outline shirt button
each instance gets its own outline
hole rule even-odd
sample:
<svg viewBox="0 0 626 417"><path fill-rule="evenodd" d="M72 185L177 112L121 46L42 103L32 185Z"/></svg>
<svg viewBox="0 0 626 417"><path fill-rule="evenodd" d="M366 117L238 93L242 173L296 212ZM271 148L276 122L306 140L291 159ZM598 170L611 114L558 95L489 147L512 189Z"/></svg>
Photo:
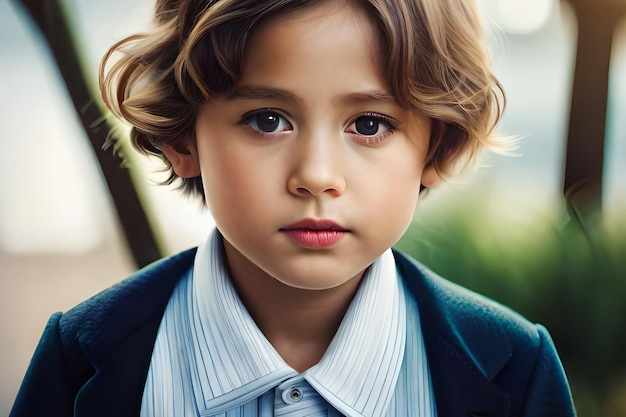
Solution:
<svg viewBox="0 0 626 417"><path fill-rule="evenodd" d="M301 395L302 395L300 390L296 388L292 388L294 389L290 390L289 395L290 399L294 401L298 401L301 399Z"/></svg>
<svg viewBox="0 0 626 417"><path fill-rule="evenodd" d="M295 403L301 400L302 398L302 393L300 389L298 388L291 388L285 391L284 391L282 396L285 403Z"/></svg>

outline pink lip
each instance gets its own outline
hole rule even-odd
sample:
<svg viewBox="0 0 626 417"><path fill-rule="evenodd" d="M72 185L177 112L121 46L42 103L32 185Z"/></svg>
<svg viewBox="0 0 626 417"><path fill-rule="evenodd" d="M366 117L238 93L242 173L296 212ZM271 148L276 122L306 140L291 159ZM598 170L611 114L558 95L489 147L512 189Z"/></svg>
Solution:
<svg viewBox="0 0 626 417"><path fill-rule="evenodd" d="M335 222L328 220L305 219L284 227L279 230L283 232L297 244L303 247L313 249L324 249L332 247L340 241L349 231Z"/></svg>

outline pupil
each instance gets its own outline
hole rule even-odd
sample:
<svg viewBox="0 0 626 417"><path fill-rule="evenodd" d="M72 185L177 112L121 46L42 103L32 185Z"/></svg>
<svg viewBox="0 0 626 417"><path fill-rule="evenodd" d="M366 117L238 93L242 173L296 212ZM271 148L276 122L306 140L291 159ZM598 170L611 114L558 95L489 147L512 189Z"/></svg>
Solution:
<svg viewBox="0 0 626 417"><path fill-rule="evenodd" d="M374 135L377 133L379 125L378 121L370 118L359 118L356 122L355 126L358 133L363 135L370 136Z"/></svg>
<svg viewBox="0 0 626 417"><path fill-rule="evenodd" d="M278 126L279 122L279 118L276 114L270 113L266 113L258 116L257 119L257 124L260 130L264 132L271 132L275 131Z"/></svg>

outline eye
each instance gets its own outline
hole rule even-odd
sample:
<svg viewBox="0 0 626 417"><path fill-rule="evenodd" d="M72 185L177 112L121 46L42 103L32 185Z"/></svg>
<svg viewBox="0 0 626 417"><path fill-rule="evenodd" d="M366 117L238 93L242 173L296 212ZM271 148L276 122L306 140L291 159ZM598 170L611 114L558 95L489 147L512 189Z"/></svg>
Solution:
<svg viewBox="0 0 626 417"><path fill-rule="evenodd" d="M393 133L394 128L390 121L389 117L379 114L373 113L369 113L358 116L346 129L346 132L357 135L359 141L369 145L378 143Z"/></svg>
<svg viewBox="0 0 626 417"><path fill-rule="evenodd" d="M282 132L292 130L293 128L286 118L276 111L269 109L260 109L258 110L254 110L245 114L242 118L241 123L246 124L255 131L262 134L269 134Z"/></svg>
<svg viewBox="0 0 626 417"><path fill-rule="evenodd" d="M354 124L356 132L363 135L368 136L373 136L379 133L379 128L380 130L381 125L380 121L371 117L359 117Z"/></svg>

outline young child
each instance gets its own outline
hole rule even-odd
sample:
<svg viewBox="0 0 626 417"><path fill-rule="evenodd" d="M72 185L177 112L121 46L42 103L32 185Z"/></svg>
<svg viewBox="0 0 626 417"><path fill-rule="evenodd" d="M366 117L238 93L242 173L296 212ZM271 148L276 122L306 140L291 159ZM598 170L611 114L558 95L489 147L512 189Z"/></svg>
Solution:
<svg viewBox="0 0 626 417"><path fill-rule="evenodd" d="M470 0L158 0L154 30L127 38L112 47L102 64L101 89L108 108L132 125L132 140L139 150L162 157L186 191L203 197L218 226L199 248L162 260L63 314L57 312L48 322L10 416L421 416L503 416L554 417L575 415L566 377L547 331L494 302L445 281L406 256L390 249L408 228L422 187L433 187L473 159L480 150L499 146L491 134L503 110L500 86L491 73L478 14ZM122 52L121 59L111 64L112 52Z"/></svg>

